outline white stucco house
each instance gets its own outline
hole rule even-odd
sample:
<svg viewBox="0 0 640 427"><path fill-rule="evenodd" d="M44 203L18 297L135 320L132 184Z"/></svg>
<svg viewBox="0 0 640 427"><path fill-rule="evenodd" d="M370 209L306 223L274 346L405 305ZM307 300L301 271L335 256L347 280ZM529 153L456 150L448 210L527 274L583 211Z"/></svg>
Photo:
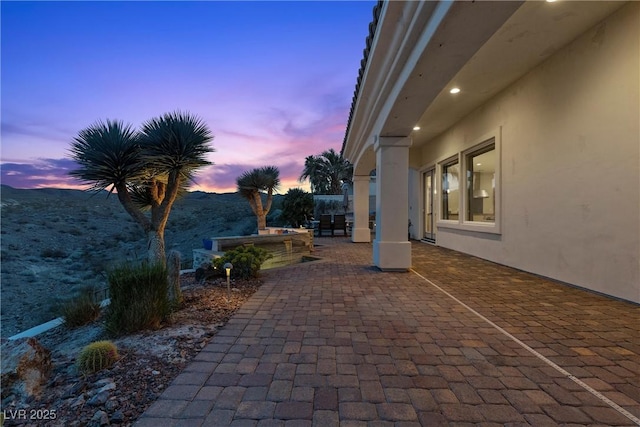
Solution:
<svg viewBox="0 0 640 427"><path fill-rule="evenodd" d="M385 1L376 5L342 150L343 155L354 164L354 223L352 242L369 242L372 236L368 227L369 173L376 169L376 231L373 244L373 264L384 270L405 270L411 267L411 244L407 238L407 221L413 223L410 237L640 304L640 2L560 1L551 2L457 1Z"/></svg>

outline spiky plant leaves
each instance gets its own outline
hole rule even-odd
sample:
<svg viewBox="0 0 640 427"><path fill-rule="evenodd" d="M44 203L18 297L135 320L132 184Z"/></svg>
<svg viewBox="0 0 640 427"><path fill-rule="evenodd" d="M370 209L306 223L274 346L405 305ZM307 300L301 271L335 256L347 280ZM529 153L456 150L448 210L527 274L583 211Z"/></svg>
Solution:
<svg viewBox="0 0 640 427"><path fill-rule="evenodd" d="M194 170L212 164L207 159L207 154L214 150L207 144L214 138L203 120L192 114L175 111L147 121L143 124L140 135L140 144L142 148L140 159L151 169L157 171L156 175L176 173L186 180L190 180Z"/></svg>
<svg viewBox="0 0 640 427"><path fill-rule="evenodd" d="M259 230L266 228L266 216L270 210L273 198L273 192L277 190L280 184L279 169L274 166L266 166L244 172L241 176L236 179L238 190L241 196L247 199L257 219ZM261 195L265 190L267 193L266 205L263 205Z"/></svg>
<svg viewBox="0 0 640 427"><path fill-rule="evenodd" d="M256 168L250 171L244 172L241 176L237 178L237 185L240 192L244 194L252 194L256 191L273 191L277 190L280 184L279 171L277 167L273 166L264 166L266 167Z"/></svg>
<svg viewBox="0 0 640 427"><path fill-rule="evenodd" d="M72 142L70 150L72 159L80 165L79 169L70 172L70 174L91 185L91 190L99 191L137 180L144 174L144 166L140 161L140 154L141 150L137 134L131 125L115 120L106 120L105 122L99 121L79 132Z"/></svg>
<svg viewBox="0 0 640 427"><path fill-rule="evenodd" d="M192 114L176 111L148 121L144 124L140 133L136 133L131 126L118 121L99 122L80 132L73 142L70 150L72 157L81 167L70 174L92 185L92 190L102 190L112 186L111 191L117 190L118 198L125 209L142 227L147 234L149 259L164 263L164 229L173 204L180 195L185 193L197 169L211 164L205 156L214 150L208 144L213 138L205 122ZM150 219L142 212L147 209L151 210Z"/></svg>

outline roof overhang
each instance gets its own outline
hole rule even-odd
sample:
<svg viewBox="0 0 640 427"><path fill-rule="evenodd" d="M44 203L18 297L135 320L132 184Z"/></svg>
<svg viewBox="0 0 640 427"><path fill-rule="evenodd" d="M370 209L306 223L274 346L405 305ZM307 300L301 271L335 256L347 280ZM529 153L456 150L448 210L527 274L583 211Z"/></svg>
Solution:
<svg viewBox="0 0 640 427"><path fill-rule="evenodd" d="M537 1L523 2L412 2L389 1L383 5L359 91L354 101L353 114L345 139L344 156L356 164L361 160L372 161L371 147L374 136L412 136L413 146L419 146L442 132L530 70L552 54L619 8L624 2L563 1L551 3ZM463 90L457 95L452 97L448 90L454 84ZM418 124L421 130L412 134L413 127Z"/></svg>

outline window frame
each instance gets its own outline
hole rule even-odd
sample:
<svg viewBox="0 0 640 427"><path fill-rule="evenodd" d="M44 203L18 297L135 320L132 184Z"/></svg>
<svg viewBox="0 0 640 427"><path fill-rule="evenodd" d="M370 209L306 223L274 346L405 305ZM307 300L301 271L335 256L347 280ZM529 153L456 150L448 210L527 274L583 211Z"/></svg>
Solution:
<svg viewBox="0 0 640 427"><path fill-rule="evenodd" d="M438 163L438 166L436 172L438 179L436 180L438 193L437 191L438 212L436 224L440 222L451 224L459 223L460 213L462 206L460 203L461 181L461 172L462 166L459 154L457 154ZM452 219L444 218L445 213L444 204L444 195L445 189L443 183L443 176L445 167L457 165L459 169L458 184L458 219Z"/></svg>
<svg viewBox="0 0 640 427"><path fill-rule="evenodd" d="M465 180L465 192L462 196L465 210L465 214L462 222L465 224L469 223L474 224L491 224L495 223L495 207L494 210L494 221L476 221L467 218L470 211L469 207L471 206L470 194L473 192L468 187L469 180L467 174L473 169L473 165L470 164L472 158L492 151L497 155L495 151L495 143L493 138L492 138L470 149L464 151L462 154L464 160ZM493 191L494 203L496 190L495 177L496 173L494 169L494 186ZM490 150L489 147L493 147Z"/></svg>
<svg viewBox="0 0 640 427"><path fill-rule="evenodd" d="M501 157L502 148L501 139L501 127L475 140L465 149L438 162L436 172L440 178L437 180L439 197L438 204L440 208L436 223L437 228L461 230L492 234L501 234L502 213ZM495 155L495 190L494 199L495 203L494 222L485 222L466 220L467 216L469 200L468 201L467 174L469 157L476 153L480 153L492 144L494 145ZM443 196L442 185L442 174L445 167L457 160L460 169L459 186L459 214L457 220L446 219L442 217Z"/></svg>

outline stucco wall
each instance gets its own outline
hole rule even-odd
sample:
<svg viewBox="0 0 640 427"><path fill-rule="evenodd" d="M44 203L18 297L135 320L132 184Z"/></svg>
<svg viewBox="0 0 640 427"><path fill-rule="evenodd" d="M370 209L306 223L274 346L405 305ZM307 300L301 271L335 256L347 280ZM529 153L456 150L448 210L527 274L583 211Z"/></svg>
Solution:
<svg viewBox="0 0 640 427"><path fill-rule="evenodd" d="M502 128L502 232L499 236L442 228L437 229L437 244L504 264L625 299L640 302L640 28L640 3L630 3L554 55L497 96L421 149L421 165L426 166L466 148L476 139L496 128Z"/></svg>

